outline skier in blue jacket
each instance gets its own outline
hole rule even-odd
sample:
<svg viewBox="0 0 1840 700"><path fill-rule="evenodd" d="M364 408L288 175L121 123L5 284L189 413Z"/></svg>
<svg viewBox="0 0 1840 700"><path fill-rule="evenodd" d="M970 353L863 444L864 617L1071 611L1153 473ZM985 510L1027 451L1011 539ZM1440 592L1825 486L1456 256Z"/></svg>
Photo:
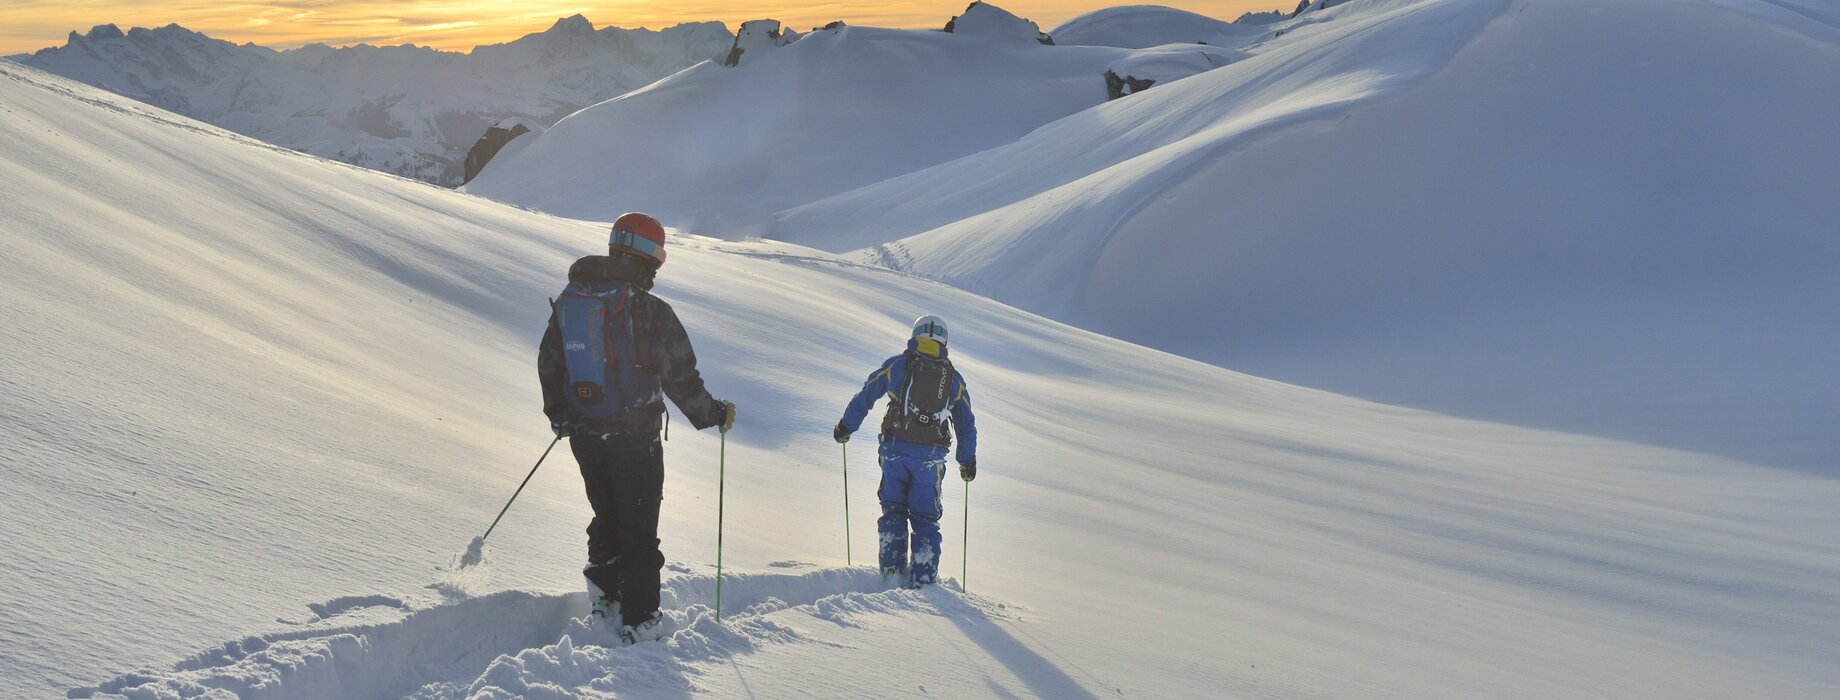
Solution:
<svg viewBox="0 0 1840 700"><path fill-rule="evenodd" d="M947 329L942 319L929 315L916 320L906 353L888 359L871 375L849 405L833 432L838 443L846 443L881 397L890 399L880 433L879 456L883 473L878 493L884 511L879 521L879 560L884 575L915 587L936 583L941 539L938 522L943 514L941 495L952 431L959 437L956 455L961 478L968 482L976 477L976 428L966 383L947 358ZM909 526L912 530L912 566L908 566Z"/></svg>

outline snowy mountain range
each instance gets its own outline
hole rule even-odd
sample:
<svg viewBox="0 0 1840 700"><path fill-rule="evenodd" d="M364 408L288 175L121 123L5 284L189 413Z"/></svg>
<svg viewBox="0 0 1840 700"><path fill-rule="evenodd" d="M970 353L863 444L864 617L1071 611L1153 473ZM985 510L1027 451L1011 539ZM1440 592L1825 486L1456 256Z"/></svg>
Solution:
<svg viewBox="0 0 1840 700"><path fill-rule="evenodd" d="M1699 0L1671 3L1357 0L1311 3L1279 23L1231 24L1163 7L1112 8L1071 20L1037 43L1033 24L980 2L957 23L1003 28L951 34L844 26L808 34L728 68L706 64L576 114L484 171L467 191L567 216L607 219L629 209L652 211L699 233L783 239L948 283L1088 329L1228 367L1369 398L1481 418L1708 451L1779 465L1826 470L1840 446L1828 418L1840 410L1840 326L1805 322L1832 314L1840 289L1830 232L1840 229L1840 207L1825 195L1840 149L1822 115L1840 112L1834 15L1820 3ZM1155 78L1147 90L1107 100L1111 75ZM746 105L739 127L723 106Z"/></svg>
<svg viewBox="0 0 1840 700"><path fill-rule="evenodd" d="M342 48L314 45L283 51L215 39L175 25L123 32L113 25L99 25L85 34L71 33L65 46L40 50L19 62L100 87L270 143L361 166L449 186L461 184L466 153L490 126L513 117L547 125L570 113L728 51L733 38L721 23L685 24L661 30L597 28L577 14L558 21L546 31L463 54L407 45L384 47L365 45Z"/></svg>

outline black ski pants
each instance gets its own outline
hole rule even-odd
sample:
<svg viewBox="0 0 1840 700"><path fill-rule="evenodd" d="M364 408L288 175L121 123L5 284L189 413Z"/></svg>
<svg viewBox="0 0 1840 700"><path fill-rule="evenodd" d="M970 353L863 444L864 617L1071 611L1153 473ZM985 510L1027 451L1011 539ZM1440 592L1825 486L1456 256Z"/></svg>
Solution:
<svg viewBox="0 0 1840 700"><path fill-rule="evenodd" d="M620 598L623 624L634 625L646 620L659 608L661 570L665 561L657 534L663 483L662 445L656 434L635 436L611 435L572 435L571 448L579 464L589 500L595 514L588 527L589 568L584 572L604 591Z"/></svg>

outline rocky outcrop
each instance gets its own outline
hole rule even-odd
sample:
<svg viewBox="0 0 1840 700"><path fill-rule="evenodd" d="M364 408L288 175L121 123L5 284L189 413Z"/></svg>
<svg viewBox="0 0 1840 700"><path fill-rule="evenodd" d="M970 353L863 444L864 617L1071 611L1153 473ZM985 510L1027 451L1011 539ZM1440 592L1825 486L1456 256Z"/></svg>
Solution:
<svg viewBox="0 0 1840 700"><path fill-rule="evenodd" d="M475 143L465 157L463 184L470 181L480 173L493 157L497 155L504 146L514 139L532 131L529 125L522 120L513 119L502 121L489 128Z"/></svg>
<svg viewBox="0 0 1840 700"><path fill-rule="evenodd" d="M756 52L792 43L800 36L796 31L788 30L783 31L779 20L764 19L743 22L736 34L731 50L723 61L724 65L732 67L739 65L744 54L752 50Z"/></svg>
<svg viewBox="0 0 1840 700"><path fill-rule="evenodd" d="M1123 97L1147 89L1156 83L1155 79L1142 79L1131 76L1121 76L1113 70L1107 70L1104 74L1107 90L1108 100L1115 100Z"/></svg>
<svg viewBox="0 0 1840 700"><path fill-rule="evenodd" d="M1246 12L1232 22L1234 24L1248 26L1272 24L1286 20L1292 16L1276 10L1261 12Z"/></svg>
<svg viewBox="0 0 1840 700"><path fill-rule="evenodd" d="M969 5L963 14L951 18L943 28L943 32L959 34L1031 41L1051 46L1055 43L1048 33L1042 32L1037 24L980 0Z"/></svg>
<svg viewBox="0 0 1840 700"><path fill-rule="evenodd" d="M1112 62L1103 74L1108 100L1114 100L1143 91L1155 85L1165 85L1242 60L1247 55L1241 51L1214 46L1171 44L1142 50Z"/></svg>

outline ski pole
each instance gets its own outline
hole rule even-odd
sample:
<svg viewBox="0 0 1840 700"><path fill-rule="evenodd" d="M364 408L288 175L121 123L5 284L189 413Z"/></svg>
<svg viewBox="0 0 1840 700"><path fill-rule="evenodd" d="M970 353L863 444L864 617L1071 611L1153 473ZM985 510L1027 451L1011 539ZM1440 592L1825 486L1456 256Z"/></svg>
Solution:
<svg viewBox="0 0 1840 700"><path fill-rule="evenodd" d="M843 443L843 476L846 531L846 564L853 567L853 556L851 552L849 505L848 471L847 464L847 443Z"/></svg>
<svg viewBox="0 0 1840 700"><path fill-rule="evenodd" d="M961 588L968 591L968 514L969 510L968 501L969 485L970 481L966 479L965 484L964 525L963 529L963 542L961 546L962 567L961 576Z"/></svg>
<svg viewBox="0 0 1840 700"><path fill-rule="evenodd" d="M553 448L560 440L562 436L558 435L544 452L512 496L507 502L483 536L480 538L482 542L487 538L502 518L505 513L531 479L544 460Z"/></svg>
<svg viewBox="0 0 1840 700"><path fill-rule="evenodd" d="M722 607L722 541L725 489L725 453L727 428L720 430L721 440L719 463L718 531L718 544L715 618L720 623Z"/></svg>

